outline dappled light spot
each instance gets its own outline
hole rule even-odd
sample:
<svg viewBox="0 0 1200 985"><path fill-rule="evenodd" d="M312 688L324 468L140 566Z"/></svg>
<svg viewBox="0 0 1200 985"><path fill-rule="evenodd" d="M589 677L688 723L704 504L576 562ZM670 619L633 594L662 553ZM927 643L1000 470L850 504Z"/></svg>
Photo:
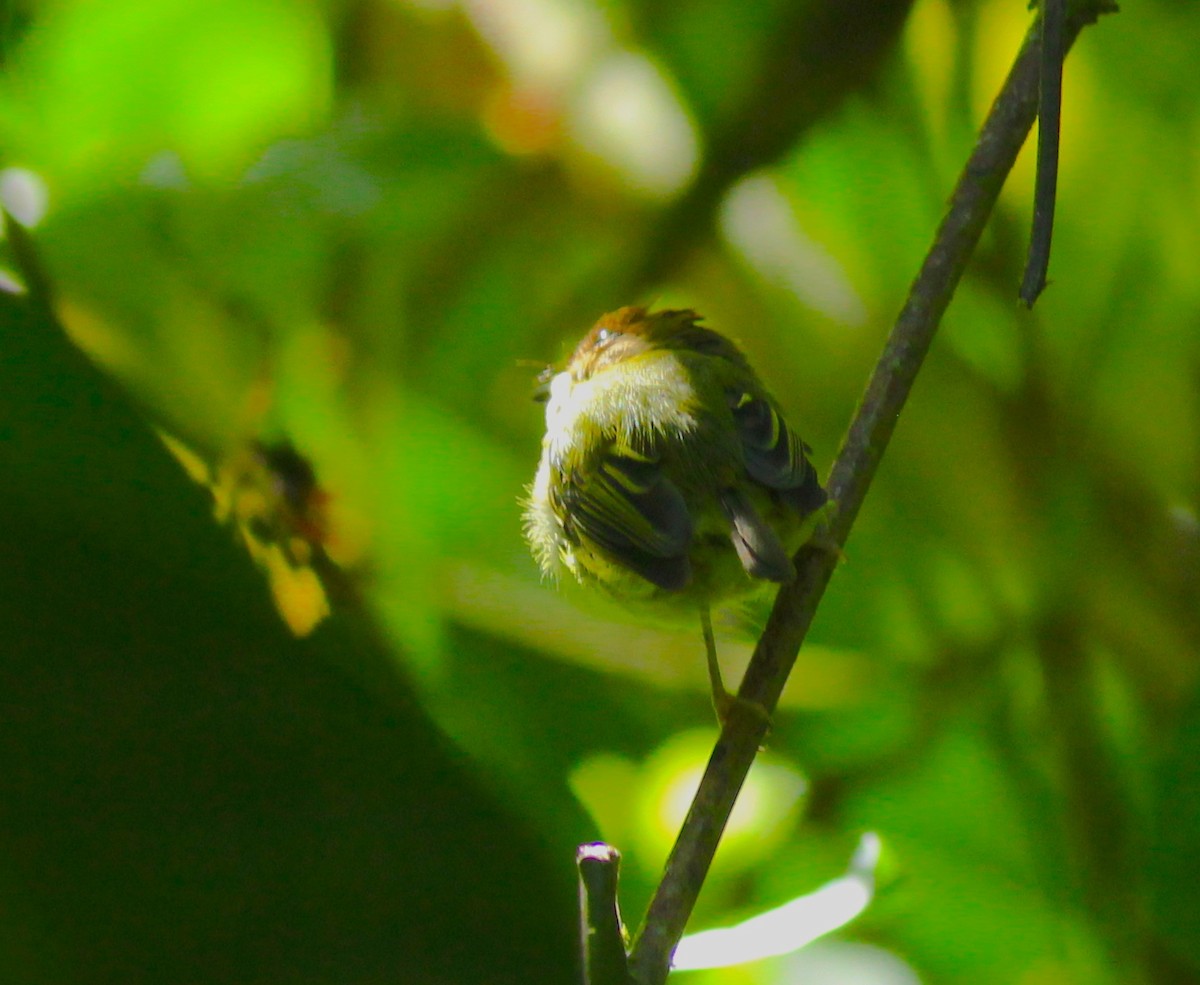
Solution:
<svg viewBox="0 0 1200 985"><path fill-rule="evenodd" d="M700 932L684 938L675 953L672 966L679 971L733 966L790 953L847 924L864 911L874 895L876 869L882 845L877 835L869 833L862 837L847 874L826 884L813 892L798 897L781 906L758 915L731 927Z"/></svg>
<svg viewBox="0 0 1200 985"><path fill-rule="evenodd" d="M266 576L275 605L287 626L298 638L308 635L332 612L327 583L336 580L344 590L346 584L329 547L336 539L329 508L333 497L319 485L312 464L287 442L246 441L212 464L183 441L158 428L159 437L191 479L206 487L212 496L214 517L218 523L232 527L251 558Z"/></svg>

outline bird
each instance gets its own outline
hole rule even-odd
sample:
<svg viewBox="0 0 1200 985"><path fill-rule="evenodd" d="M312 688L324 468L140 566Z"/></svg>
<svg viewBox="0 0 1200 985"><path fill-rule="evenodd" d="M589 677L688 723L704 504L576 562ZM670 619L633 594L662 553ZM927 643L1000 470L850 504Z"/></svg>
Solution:
<svg viewBox="0 0 1200 985"><path fill-rule="evenodd" d="M723 723L739 700L725 689L717 660L711 615L712 609L797 576L791 554L810 538L832 506L808 457L812 452L785 419L781 408L733 340L702 324L702 317L690 309L653 310L629 305L602 316L579 342L562 371L546 370L540 378L539 398L545 401L545 429L537 472L524 500L524 534L543 575L554 581L568 576L631 607L663 617L700 619L714 707Z"/></svg>

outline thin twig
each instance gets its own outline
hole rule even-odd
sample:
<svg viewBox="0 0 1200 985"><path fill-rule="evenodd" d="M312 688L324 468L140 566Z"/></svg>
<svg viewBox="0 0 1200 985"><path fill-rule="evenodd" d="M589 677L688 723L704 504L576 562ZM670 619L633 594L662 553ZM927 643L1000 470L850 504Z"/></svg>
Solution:
<svg viewBox="0 0 1200 985"><path fill-rule="evenodd" d="M882 353L831 472L828 488L837 510L825 533L836 546L844 545L940 321L1036 115L1040 69L1039 27L1031 29L992 109L953 194L950 205ZM670 957L683 932L738 793L766 733L766 722L751 716L731 716L720 735L630 956L630 970L637 985L660 985L668 974ZM781 589L741 686L739 697L773 711L838 559L837 550L807 546L797 556L798 579ZM1104 11L1098 5L1070 16L1064 36L1065 51L1084 27Z"/></svg>
<svg viewBox="0 0 1200 985"><path fill-rule="evenodd" d="M576 857L580 890L580 928L583 959L584 985L630 985L624 939L617 898L620 854L616 849L602 843L580 845Z"/></svg>
<svg viewBox="0 0 1200 985"><path fill-rule="evenodd" d="M1059 154L1063 62L1065 57L1064 35L1067 0L1042 0L1039 121L1033 221L1028 256L1019 296L1030 310L1046 286L1055 211Z"/></svg>

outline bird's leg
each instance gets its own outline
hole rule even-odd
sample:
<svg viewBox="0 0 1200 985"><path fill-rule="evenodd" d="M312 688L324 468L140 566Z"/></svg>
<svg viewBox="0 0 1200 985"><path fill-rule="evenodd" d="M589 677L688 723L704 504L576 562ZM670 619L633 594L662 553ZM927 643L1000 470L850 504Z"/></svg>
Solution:
<svg viewBox="0 0 1200 985"><path fill-rule="evenodd" d="M702 630L706 649L707 668L709 677L713 704L719 721L724 723L730 705L734 698L725 688L716 652L715 641L712 626L710 608L707 602L703 602L700 609Z"/></svg>
<svg viewBox="0 0 1200 985"><path fill-rule="evenodd" d="M706 600L700 606L701 623L706 649L706 657L713 704L719 724L723 727L736 710L752 714L756 718L769 722L770 717L767 711L761 704L741 698L725 688L716 652L715 640L712 627L710 606Z"/></svg>
<svg viewBox="0 0 1200 985"><path fill-rule="evenodd" d="M846 556L842 549L828 532L828 525L836 516L838 511L836 502L830 500L812 514L806 518L805 524L809 531L806 540L808 546L833 556L838 564L846 561Z"/></svg>

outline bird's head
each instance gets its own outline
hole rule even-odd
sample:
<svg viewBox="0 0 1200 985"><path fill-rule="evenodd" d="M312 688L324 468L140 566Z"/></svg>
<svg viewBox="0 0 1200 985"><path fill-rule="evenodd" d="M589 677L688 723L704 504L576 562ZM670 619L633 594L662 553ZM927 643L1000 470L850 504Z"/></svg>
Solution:
<svg viewBox="0 0 1200 985"><path fill-rule="evenodd" d="M688 350L738 361L742 359L735 347L724 337L698 324L700 317L694 311L685 309L650 312L641 306L627 306L602 316L580 342L568 361L567 370L574 382L584 381L605 370L654 350L665 349Z"/></svg>

